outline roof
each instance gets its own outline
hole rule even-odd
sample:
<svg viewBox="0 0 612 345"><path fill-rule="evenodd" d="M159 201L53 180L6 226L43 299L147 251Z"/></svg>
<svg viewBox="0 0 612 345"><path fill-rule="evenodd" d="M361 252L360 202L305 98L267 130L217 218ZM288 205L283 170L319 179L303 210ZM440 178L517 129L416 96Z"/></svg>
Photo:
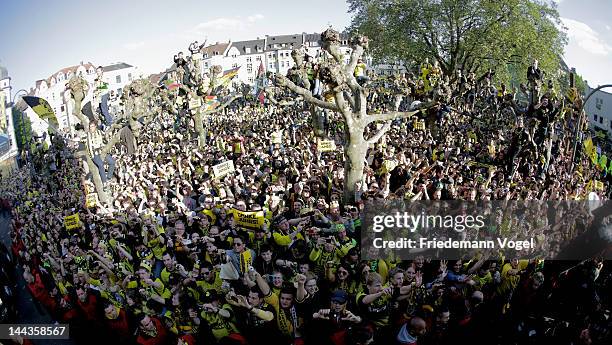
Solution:
<svg viewBox="0 0 612 345"><path fill-rule="evenodd" d="M52 77L54 77L60 73L66 74L70 71L74 73L81 65L74 65L76 66L72 66L64 68L53 74L51 77L47 78L47 82L49 82ZM95 70L95 66L91 63L89 62L83 65L87 71L88 70L91 68L94 68Z"/></svg>
<svg viewBox="0 0 612 345"><path fill-rule="evenodd" d="M318 42L320 45L321 34L319 33L313 33L311 34L304 34L304 42ZM340 34L340 40L344 41L348 41L349 37L348 33L342 32Z"/></svg>
<svg viewBox="0 0 612 345"><path fill-rule="evenodd" d="M257 47L261 48L263 52L266 44L264 39L256 39L258 40L254 40L242 41L232 42L232 46L236 47L240 52L242 54L258 53L257 52ZM247 53L247 52L247 48L249 48L251 52Z"/></svg>
<svg viewBox="0 0 612 345"><path fill-rule="evenodd" d="M123 62L118 62L120 63L112 64L107 66L103 66L103 72L108 72L123 69L129 68L133 67L133 66Z"/></svg>
<svg viewBox="0 0 612 345"><path fill-rule="evenodd" d="M279 48L274 48L274 44L283 44L287 45L286 48L290 49L299 48L303 42L303 38L302 34L296 34L292 35L288 35L268 36L266 38L266 50L275 50Z"/></svg>
<svg viewBox="0 0 612 345"><path fill-rule="evenodd" d="M201 52L206 56L223 55L230 44L230 42L226 43L218 43L201 48Z"/></svg>
<svg viewBox="0 0 612 345"><path fill-rule="evenodd" d="M148 80L154 85L158 85L161 79L167 72L160 72L162 73L153 74L149 75Z"/></svg>

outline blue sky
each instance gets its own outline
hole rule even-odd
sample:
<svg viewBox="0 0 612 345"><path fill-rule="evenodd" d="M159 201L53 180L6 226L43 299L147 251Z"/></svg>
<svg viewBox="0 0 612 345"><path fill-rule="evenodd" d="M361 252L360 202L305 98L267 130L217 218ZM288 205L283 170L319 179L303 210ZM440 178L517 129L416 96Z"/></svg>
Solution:
<svg viewBox="0 0 612 345"><path fill-rule="evenodd" d="M169 65L175 52L186 49L190 42L197 40L201 43L207 38L210 44L219 41L251 39L268 34L284 34L306 32L318 32L330 25L341 30L349 24L350 18L345 0L313 0L305 1L283 0L241 1L179 0L175 1L141 0L72 1L66 0L48 1L36 0L2 0L0 6L0 32L4 33L0 52L0 64L8 67L15 89L32 87L36 80L46 78L61 68L77 64L81 61L102 65L120 61L135 65L146 75L160 71ZM557 2L570 38L565 55L568 65L575 67L592 85L612 83L612 19L606 18L612 11L612 0L550 0Z"/></svg>

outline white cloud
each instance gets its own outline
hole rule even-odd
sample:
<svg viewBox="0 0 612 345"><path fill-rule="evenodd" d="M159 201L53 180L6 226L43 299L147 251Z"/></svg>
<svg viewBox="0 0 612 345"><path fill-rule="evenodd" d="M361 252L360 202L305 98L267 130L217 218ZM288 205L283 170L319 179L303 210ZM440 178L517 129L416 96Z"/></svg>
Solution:
<svg viewBox="0 0 612 345"><path fill-rule="evenodd" d="M261 14L255 14L247 17L246 18L238 16L236 17L224 17L218 18L208 21L197 24L191 31L191 33L200 34L206 34L207 31L244 31L253 24L261 20L265 17Z"/></svg>
<svg viewBox="0 0 612 345"><path fill-rule="evenodd" d="M261 14L256 14L247 17L247 21L251 23L264 19L264 16Z"/></svg>
<svg viewBox="0 0 612 345"><path fill-rule="evenodd" d="M610 31L611 29L612 31L612 29L609 25L605 25L606 30Z"/></svg>
<svg viewBox="0 0 612 345"><path fill-rule="evenodd" d="M599 34L588 25L582 22L566 18L560 18L568 29L568 36L571 43L575 42L580 47L591 54L596 55L608 56L612 51L612 46L602 39Z"/></svg>
<svg viewBox="0 0 612 345"><path fill-rule="evenodd" d="M137 42L127 43L123 45L124 48L130 50L136 50L143 47L145 44L145 42L144 41L141 41Z"/></svg>

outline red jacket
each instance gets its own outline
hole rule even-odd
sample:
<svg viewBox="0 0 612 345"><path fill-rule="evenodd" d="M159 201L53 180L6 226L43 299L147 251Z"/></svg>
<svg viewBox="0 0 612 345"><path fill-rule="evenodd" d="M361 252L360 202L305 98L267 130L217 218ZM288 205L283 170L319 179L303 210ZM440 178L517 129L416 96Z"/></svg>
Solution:
<svg viewBox="0 0 612 345"><path fill-rule="evenodd" d="M118 337L123 340L126 340L130 338L131 334L129 326L128 319L126 313L123 309L120 309L118 317L115 319L111 319L105 318L105 322L110 332Z"/></svg>
<svg viewBox="0 0 612 345"><path fill-rule="evenodd" d="M140 332L137 339L137 344L142 345L163 345L167 344L167 332L165 326L161 322L161 321L154 317L150 317L151 321L154 323L157 330L157 337L150 337L147 335Z"/></svg>
<svg viewBox="0 0 612 345"><path fill-rule="evenodd" d="M27 286L30 292L34 298L42 303L47 302L46 300L51 298L44 284L43 283L39 274L35 272L32 272L34 279L34 283L28 283Z"/></svg>
<svg viewBox="0 0 612 345"><path fill-rule="evenodd" d="M88 293L87 297L85 302L81 302L77 297L77 305L84 315L85 319L89 321L93 321L97 320L97 299L95 295Z"/></svg>

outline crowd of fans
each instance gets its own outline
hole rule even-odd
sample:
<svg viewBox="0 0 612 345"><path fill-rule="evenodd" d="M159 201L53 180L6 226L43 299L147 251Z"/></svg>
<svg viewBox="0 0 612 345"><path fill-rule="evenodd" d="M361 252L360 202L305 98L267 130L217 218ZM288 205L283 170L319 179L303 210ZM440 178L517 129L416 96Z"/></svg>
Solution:
<svg viewBox="0 0 612 345"><path fill-rule="evenodd" d="M178 104L178 114L164 110L163 102L176 102L180 87L148 100L161 108L152 121L140 124L137 147L116 146L111 153L117 166L103 186L114 202L86 207L85 193L93 192L76 142L55 136L49 149L36 152L29 163L3 181L2 197L12 201L12 248L32 297L58 322L71 324L71 335L78 343L165 344L524 344L555 340L557 344L602 344L610 342L610 269L597 257L580 263L550 262L534 257L519 260L483 255L457 260L362 260L360 250L361 217L366 203L378 200L581 200L591 192L606 200L610 189L596 190L588 182L603 178L586 157L573 166L572 152L578 115L572 102L551 86L544 86L533 103L533 88L512 92L504 86L493 87L493 75L444 77L437 66L425 63L416 73L385 79L365 76L360 69L360 82L372 86L368 101L370 113L385 112L398 99L400 110L413 109L421 102L438 101L415 118L396 120L384 137L369 149L364 179L357 187L353 203L344 199L344 125L334 114L324 113L314 122L301 101L279 89L269 101L243 99L205 119L206 143L200 146L189 106ZM554 239L549 250L552 258L577 231L571 221L552 227L543 219L537 235ZM324 137L335 141L338 149L321 153L315 131L323 129ZM263 219L248 227L237 221L244 212L261 212ZM219 178L212 167L231 160L235 170ZM518 219L507 219L506 233L525 231ZM78 226L66 226L65 217L79 214Z"/></svg>

